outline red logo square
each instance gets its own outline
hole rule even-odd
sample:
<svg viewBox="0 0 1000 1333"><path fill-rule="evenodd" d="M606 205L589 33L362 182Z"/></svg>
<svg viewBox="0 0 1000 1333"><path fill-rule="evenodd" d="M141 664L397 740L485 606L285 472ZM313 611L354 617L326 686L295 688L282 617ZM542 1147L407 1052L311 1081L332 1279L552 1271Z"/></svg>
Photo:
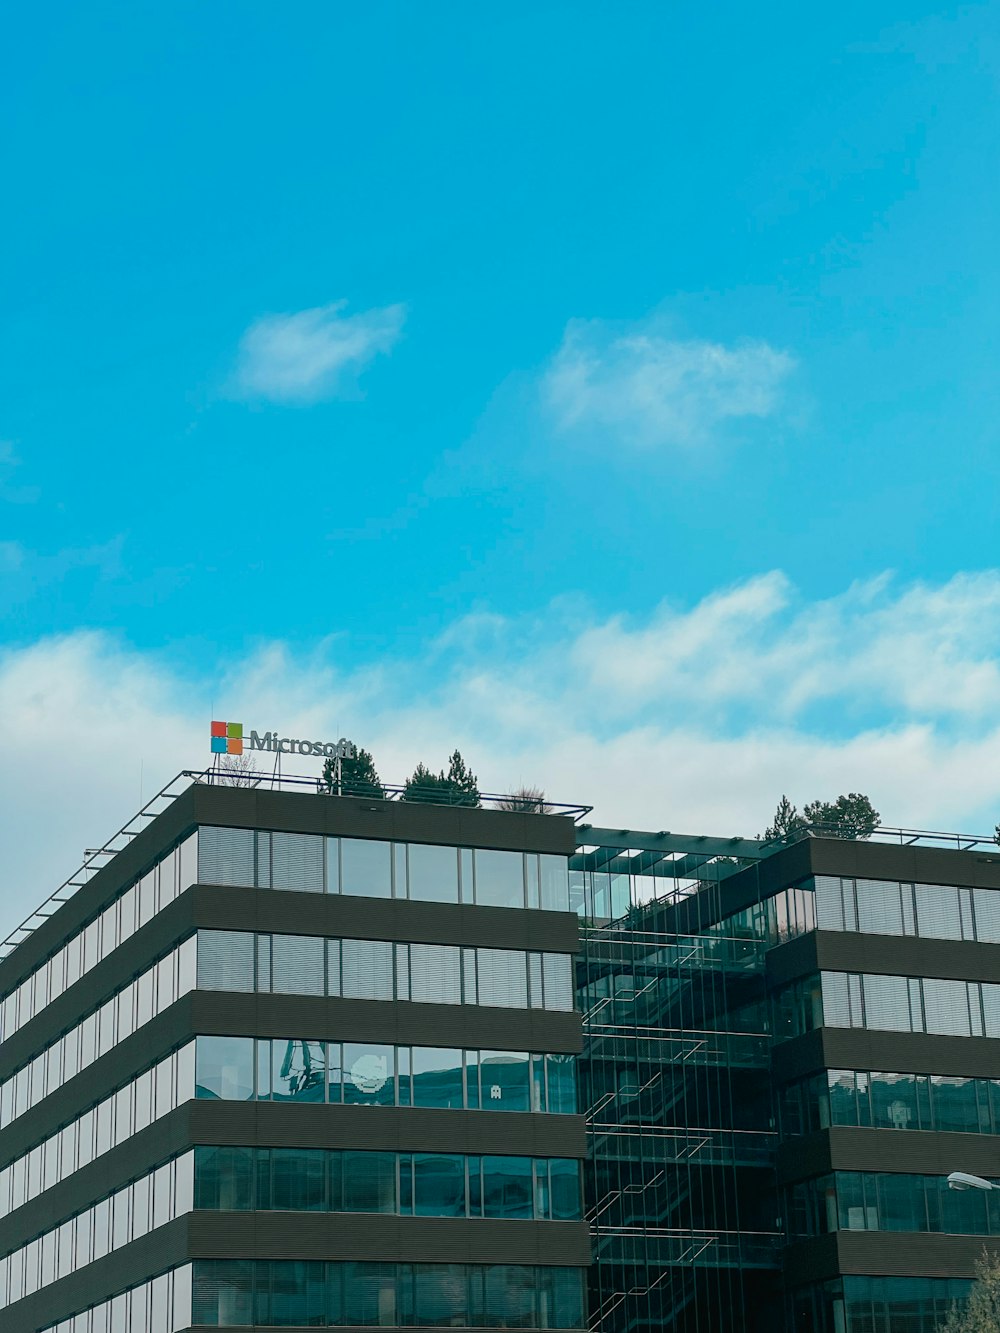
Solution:
<svg viewBox="0 0 1000 1333"><path fill-rule="evenodd" d="M211 737L226 737L226 722L212 721L211 724Z"/></svg>

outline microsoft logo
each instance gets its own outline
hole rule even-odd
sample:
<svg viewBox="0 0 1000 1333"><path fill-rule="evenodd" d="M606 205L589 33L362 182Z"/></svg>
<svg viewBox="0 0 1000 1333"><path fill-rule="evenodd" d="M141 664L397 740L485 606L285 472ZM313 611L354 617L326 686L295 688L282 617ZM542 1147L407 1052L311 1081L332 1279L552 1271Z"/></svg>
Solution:
<svg viewBox="0 0 1000 1333"><path fill-rule="evenodd" d="M218 754L241 755L243 751L243 724L218 721L211 721L211 751Z"/></svg>

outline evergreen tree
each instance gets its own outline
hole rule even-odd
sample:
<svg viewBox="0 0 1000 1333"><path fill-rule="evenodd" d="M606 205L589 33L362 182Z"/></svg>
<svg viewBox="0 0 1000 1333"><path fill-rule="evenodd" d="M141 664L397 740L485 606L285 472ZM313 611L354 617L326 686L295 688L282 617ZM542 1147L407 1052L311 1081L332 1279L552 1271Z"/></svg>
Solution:
<svg viewBox="0 0 1000 1333"><path fill-rule="evenodd" d="M477 778L466 765L457 748L450 758L448 770L435 774L420 762L404 786L403 799L408 801L470 806L477 806L481 803Z"/></svg>
<svg viewBox="0 0 1000 1333"><path fill-rule="evenodd" d="M968 1303L963 1307L955 1305L941 1329L941 1333L1000 1333L1000 1255L985 1248L975 1267L975 1281L971 1289Z"/></svg>
<svg viewBox="0 0 1000 1333"><path fill-rule="evenodd" d="M763 833L762 840L769 841L786 838L804 829L806 822L784 793L777 806L772 824Z"/></svg>
<svg viewBox="0 0 1000 1333"><path fill-rule="evenodd" d="M815 827L818 833L845 839L867 840L880 824L880 815L866 795L853 792L838 796L834 802L814 801L805 806L803 813L807 822Z"/></svg>
<svg viewBox="0 0 1000 1333"><path fill-rule="evenodd" d="M332 758L326 760L323 770L322 781L328 791L337 794L371 797L381 799L385 797L385 790L374 764L373 754L359 747L354 758L344 756L340 761L340 780L338 789L337 760Z"/></svg>

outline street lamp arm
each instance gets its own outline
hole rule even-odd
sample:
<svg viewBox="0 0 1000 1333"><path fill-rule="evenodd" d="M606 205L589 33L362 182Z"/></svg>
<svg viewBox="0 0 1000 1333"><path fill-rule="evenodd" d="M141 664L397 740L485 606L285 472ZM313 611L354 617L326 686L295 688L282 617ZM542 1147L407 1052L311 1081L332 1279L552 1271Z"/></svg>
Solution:
<svg viewBox="0 0 1000 1333"><path fill-rule="evenodd" d="M1000 1185L991 1182L981 1177L963 1172L951 1172L947 1178L948 1187L954 1190L964 1190L973 1189L987 1191L1000 1189Z"/></svg>

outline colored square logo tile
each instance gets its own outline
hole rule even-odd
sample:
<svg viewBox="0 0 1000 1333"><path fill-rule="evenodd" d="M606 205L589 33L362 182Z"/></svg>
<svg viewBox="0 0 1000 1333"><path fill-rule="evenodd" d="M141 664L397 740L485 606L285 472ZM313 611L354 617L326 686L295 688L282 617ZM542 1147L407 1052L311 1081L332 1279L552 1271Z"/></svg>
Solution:
<svg viewBox="0 0 1000 1333"><path fill-rule="evenodd" d="M227 753L227 739L223 736L212 736L211 741L211 749L212 753L219 753L223 754Z"/></svg>
<svg viewBox="0 0 1000 1333"><path fill-rule="evenodd" d="M228 739L235 739L242 740L243 734L243 728L242 724L236 723L228 723L226 729L226 734Z"/></svg>
<svg viewBox="0 0 1000 1333"><path fill-rule="evenodd" d="M243 742L241 738L231 738L226 741L227 750L226 752L231 755L242 755L243 751Z"/></svg>
<svg viewBox="0 0 1000 1333"><path fill-rule="evenodd" d="M227 733L227 725L225 722L211 721L211 735L213 738L218 737L225 737Z"/></svg>

